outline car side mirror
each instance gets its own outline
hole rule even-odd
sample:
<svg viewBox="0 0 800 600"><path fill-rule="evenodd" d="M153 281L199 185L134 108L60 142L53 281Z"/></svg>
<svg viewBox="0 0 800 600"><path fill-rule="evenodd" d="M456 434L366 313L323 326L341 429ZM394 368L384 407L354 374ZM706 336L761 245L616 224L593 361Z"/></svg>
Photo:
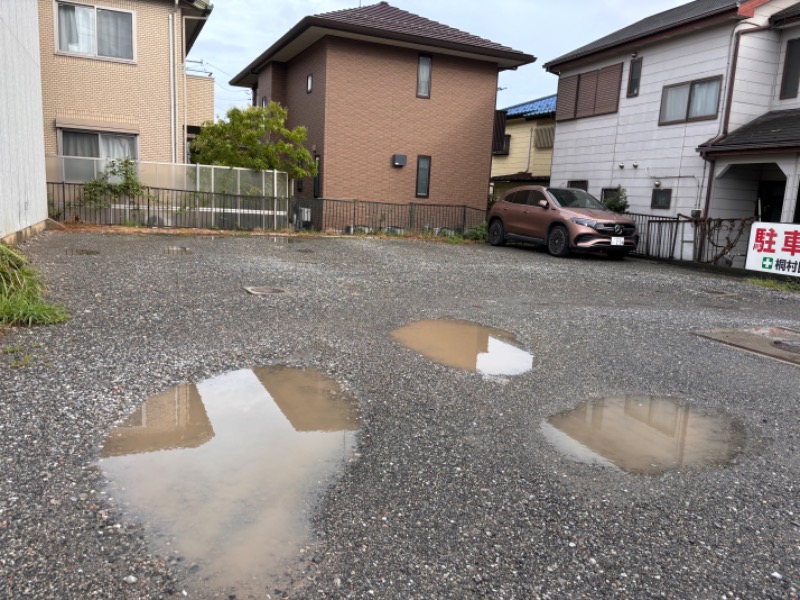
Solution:
<svg viewBox="0 0 800 600"><path fill-rule="evenodd" d="M540 200L539 200L537 204L541 207L544 208L548 208L549 204L547 200L542 200L544 199Z"/></svg>

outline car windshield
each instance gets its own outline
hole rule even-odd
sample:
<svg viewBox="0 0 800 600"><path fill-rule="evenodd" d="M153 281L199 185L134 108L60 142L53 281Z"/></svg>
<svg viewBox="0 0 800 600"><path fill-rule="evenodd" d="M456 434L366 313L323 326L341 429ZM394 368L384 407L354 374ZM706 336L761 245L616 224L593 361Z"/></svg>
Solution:
<svg viewBox="0 0 800 600"><path fill-rule="evenodd" d="M568 208L578 208L589 209L606 210L605 206L594 197L581 189L565 188L547 188L548 193L555 198L560 206Z"/></svg>

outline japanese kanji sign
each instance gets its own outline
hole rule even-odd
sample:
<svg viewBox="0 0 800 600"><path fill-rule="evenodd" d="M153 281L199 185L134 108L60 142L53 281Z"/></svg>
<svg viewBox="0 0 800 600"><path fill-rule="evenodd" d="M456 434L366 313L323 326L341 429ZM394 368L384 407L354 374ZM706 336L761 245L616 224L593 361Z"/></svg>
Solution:
<svg viewBox="0 0 800 600"><path fill-rule="evenodd" d="M781 275L788 275L800 277L800 224L756 222L752 225L745 269Z"/></svg>

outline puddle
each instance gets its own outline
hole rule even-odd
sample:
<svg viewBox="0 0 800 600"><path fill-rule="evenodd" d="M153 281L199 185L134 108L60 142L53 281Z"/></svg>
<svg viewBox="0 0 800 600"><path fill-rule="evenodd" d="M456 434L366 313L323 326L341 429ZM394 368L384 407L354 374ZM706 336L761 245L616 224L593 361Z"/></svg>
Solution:
<svg viewBox="0 0 800 600"><path fill-rule="evenodd" d="M174 247L168 247L163 250L164 254L171 255L188 255L192 252L186 247L172 246Z"/></svg>
<svg viewBox="0 0 800 600"><path fill-rule="evenodd" d="M502 330L481 326L467 321L444 319L418 321L392 331L391 336L401 344L438 363L448 366L489 376L516 375L532 370L533 355L519 347L513 335Z"/></svg>
<svg viewBox="0 0 800 600"><path fill-rule="evenodd" d="M270 236L270 237L263 238L269 243L281 245L288 244L294 244L300 242L295 238L274 236Z"/></svg>
<svg viewBox="0 0 800 600"><path fill-rule="evenodd" d="M244 287L243 289L249 293L253 295L260 296L285 293L285 290L280 288L270 287L257 286L255 287Z"/></svg>
<svg viewBox="0 0 800 600"><path fill-rule="evenodd" d="M99 251L88 249L67 249L65 252L66 255L73 256L93 256L101 254Z"/></svg>
<svg viewBox="0 0 800 600"><path fill-rule="evenodd" d="M744 428L734 419L722 412L693 408L680 399L630 395L587 402L573 410L552 416L542 423L542 431L549 442L566 455L577 461L620 469L632 473L656 474L685 467L698 467L730 463L742 451L747 437Z"/></svg>
<svg viewBox="0 0 800 600"><path fill-rule="evenodd" d="M235 371L193 385L183 384L152 397L110 435L100 452L102 469L111 482L111 490L130 519L144 523L150 542L159 553L181 556L191 568L199 585L261 594L272 578L295 557L309 537L308 512L314 501L353 453L358 422L353 400L332 380L317 371L279 367Z"/></svg>
<svg viewBox="0 0 800 600"><path fill-rule="evenodd" d="M778 327L753 327L740 329L716 329L697 332L697 335L738 348L785 362L800 366L800 331Z"/></svg>

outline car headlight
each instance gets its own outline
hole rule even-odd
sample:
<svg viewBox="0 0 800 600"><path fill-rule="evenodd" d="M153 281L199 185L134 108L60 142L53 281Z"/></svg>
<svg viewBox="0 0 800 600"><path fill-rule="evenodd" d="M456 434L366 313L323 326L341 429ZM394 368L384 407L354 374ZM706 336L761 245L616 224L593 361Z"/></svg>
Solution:
<svg viewBox="0 0 800 600"><path fill-rule="evenodd" d="M571 221L579 225L580 225L592 228L596 228L597 223L595 220L584 218L572 218Z"/></svg>

